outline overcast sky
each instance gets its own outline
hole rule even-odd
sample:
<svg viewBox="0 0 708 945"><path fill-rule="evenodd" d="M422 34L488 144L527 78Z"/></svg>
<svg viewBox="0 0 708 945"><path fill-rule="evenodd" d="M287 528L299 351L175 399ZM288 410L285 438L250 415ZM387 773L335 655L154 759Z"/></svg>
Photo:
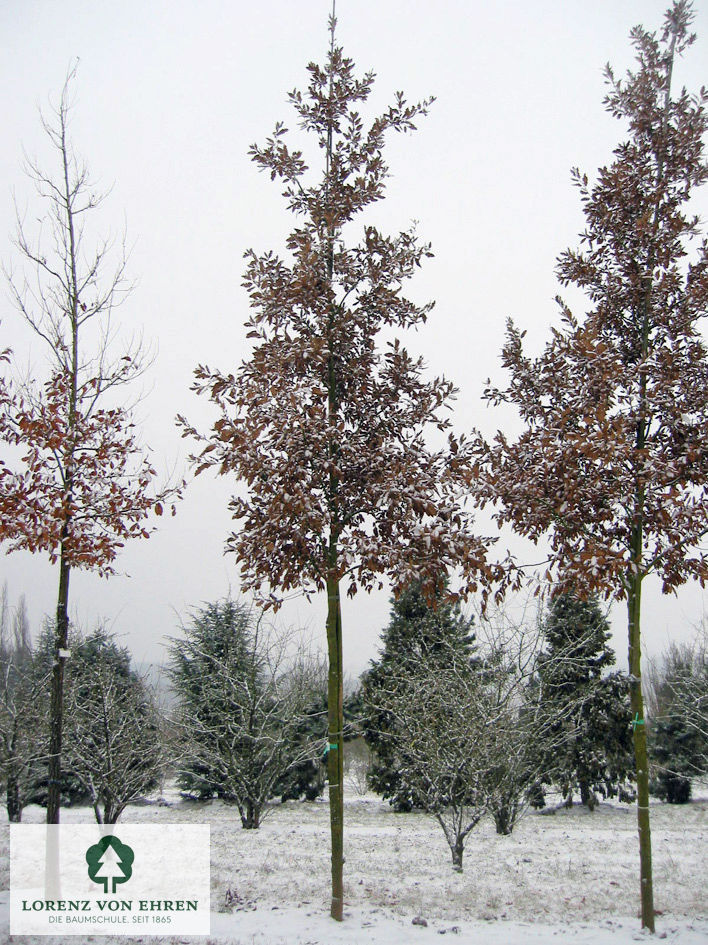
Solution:
<svg viewBox="0 0 708 945"><path fill-rule="evenodd" d="M132 251L128 270L138 286L119 314L127 332L141 332L160 349L137 414L159 470L185 470L188 448L173 425L176 412L205 427L215 418L188 390L196 363L233 371L248 352L242 327L249 311L241 282L245 249L280 251L292 222L274 185L247 158L249 144L264 141L278 120L295 126L286 92L306 85L306 63L326 57L329 0L237 2L198 0L0 0L2 135L0 142L0 258L13 263L14 195L29 224L41 213L22 170L22 148L49 169L54 159L40 128L37 107L57 98L69 65L79 57L71 135L98 182L113 189L96 227L120 233L125 224ZM569 171L576 165L593 176L625 132L603 109L603 65L609 60L620 74L633 62L628 36L633 25L660 28L667 3L654 0L545 0L486 3L457 0L337 0L338 40L360 69L377 73L370 114L383 110L399 88L413 101L435 94L437 101L414 135L393 137L386 153L392 173L385 202L374 205L369 218L388 233L408 227L413 219L435 253L410 287L414 298L438 302L427 326L406 342L412 351L424 354L431 372L443 372L460 387L454 423L460 431L477 425L490 436L505 419L480 401L487 376L503 383L499 357L507 316L529 331L529 346L537 351L556 318L554 264L560 251L575 244L584 223ZM193 605L239 591L235 563L222 549L231 524L226 506L233 484L206 474L191 484L174 520L162 520L154 537L128 546L117 564L121 574L108 581L77 573L71 578L72 613L86 630L103 619L141 660L162 659L161 643ZM0 583L6 579L13 602L24 592L34 627L55 608L57 571L38 555L0 556ZM649 586L645 621L647 648L656 653L671 636L689 637L702 612L703 598L697 586L664 600ZM357 674L374 653L378 635L387 620L388 596L385 592L344 605L345 667ZM18 360L42 377L46 353L25 331L6 291L0 298L0 348L11 344ZM693 92L708 81L708 9L701 3L694 23L699 38L674 74ZM323 640L325 601L309 606L297 599L284 610L284 619L307 626ZM619 664L626 666L624 612L619 606L614 617ZM696 208L708 218L708 195L703 193ZM566 293L577 311L583 301Z"/></svg>

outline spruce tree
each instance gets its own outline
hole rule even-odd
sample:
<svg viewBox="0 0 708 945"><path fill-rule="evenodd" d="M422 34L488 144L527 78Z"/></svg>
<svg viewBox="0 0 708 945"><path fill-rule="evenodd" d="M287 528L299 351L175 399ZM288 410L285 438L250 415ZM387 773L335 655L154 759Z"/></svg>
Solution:
<svg viewBox="0 0 708 945"><path fill-rule="evenodd" d="M556 718L549 727L553 748L545 760L543 782L558 787L570 806L574 790L580 790L581 802L592 810L597 802L595 791L606 797L618 794L624 799L634 798L628 783L633 768L628 686L626 676L619 672L603 675L615 662L615 653L609 645L610 629L608 621L596 599L582 600L568 592L552 598L544 623L547 650L539 662L540 696L547 712Z"/></svg>

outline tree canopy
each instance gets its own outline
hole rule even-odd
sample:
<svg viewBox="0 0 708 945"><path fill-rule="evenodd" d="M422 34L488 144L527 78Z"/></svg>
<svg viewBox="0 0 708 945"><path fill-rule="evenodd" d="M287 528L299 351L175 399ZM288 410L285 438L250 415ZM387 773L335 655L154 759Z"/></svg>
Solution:
<svg viewBox="0 0 708 945"><path fill-rule="evenodd" d="M580 249L561 253L556 272L561 283L583 289L591 305L584 319L578 319L560 299L561 321L538 358L524 354L523 333L510 322L502 360L511 377L506 389L488 388L487 399L516 406L525 427L515 441L500 432L491 446L480 438L476 486L479 502L495 501L497 521L536 541L545 537L550 545L548 573L562 589L627 600L631 705L637 773L641 871L642 925L654 928L645 723L641 687L641 589L646 576L656 575L667 593L694 577L704 584L708 576L708 558L701 541L708 530L708 351L700 325L708 310L708 244L688 204L696 188L708 180L704 143L708 91L671 93L674 62L693 43L691 3L675 0L658 35L638 26L631 33L638 66L621 79L607 66L605 109L628 127L628 135L615 149L612 163L600 169L594 184L576 168L573 172L586 219Z"/></svg>

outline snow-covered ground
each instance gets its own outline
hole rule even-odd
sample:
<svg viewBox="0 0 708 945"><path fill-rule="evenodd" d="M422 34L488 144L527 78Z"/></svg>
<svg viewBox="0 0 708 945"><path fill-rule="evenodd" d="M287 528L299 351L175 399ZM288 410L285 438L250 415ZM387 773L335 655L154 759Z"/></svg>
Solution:
<svg viewBox="0 0 708 945"><path fill-rule="evenodd" d="M258 831L242 831L236 810L220 802L196 803L181 800L174 791L165 793L166 804L132 805L122 818L125 823L210 823L211 829L212 932L206 942L250 945L433 945L444 935L461 945L533 945L553 941L575 945L620 945L645 939L638 921L638 858L635 808L603 803L593 814L578 808L527 814L510 837L496 836L492 821L483 821L468 838L463 874L452 872L449 852L438 824L422 814L395 814L380 799L351 791L347 800L345 831L345 921L340 925L329 919L329 815L327 802L276 804ZM681 945L708 944L708 893L706 887L708 856L708 800L701 799L684 806L652 805L652 827L658 936ZM103 945L202 941L184 936L119 938L93 935L85 939ZM0 890L9 888L9 827L0 824ZM9 940L8 892L0 892L0 942ZM62 822L92 822L90 808L62 810ZM78 943L79 938L16 937L12 943ZM32 806L24 812L25 822L42 822L43 811Z"/></svg>

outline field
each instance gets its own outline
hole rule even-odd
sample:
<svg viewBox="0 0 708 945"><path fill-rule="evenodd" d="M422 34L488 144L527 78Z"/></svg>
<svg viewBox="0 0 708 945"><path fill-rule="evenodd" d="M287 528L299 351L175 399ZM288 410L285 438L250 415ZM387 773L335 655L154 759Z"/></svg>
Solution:
<svg viewBox="0 0 708 945"><path fill-rule="evenodd" d="M259 831L242 831L236 810L218 801L199 803L184 801L172 790L161 798L128 809L123 822L210 823L211 831L212 932L207 942L237 945L410 945L430 945L445 933L455 942L513 945L550 941L617 945L644 939L638 919L636 811L627 805L601 804L592 814L579 807L527 814L510 837L496 836L491 820L482 822L467 840L463 874L454 873L442 832L433 820L421 814L395 814L380 799L350 790L346 807L345 841L346 917L341 927L328 919L328 809L327 802L275 804ZM708 942L708 897L705 878L708 859L708 800L700 799L684 806L652 805L652 816L657 933L666 939L688 945ZM0 941L8 941L9 831L6 822L0 826L0 910ZM100 943L187 942L188 938L86 936L86 940ZM62 811L63 822L90 822L93 814L87 807ZM43 811L33 806L25 811L25 822L41 822ZM82 941L75 938L37 938L39 944ZM13 937L13 943L31 943L30 937Z"/></svg>

